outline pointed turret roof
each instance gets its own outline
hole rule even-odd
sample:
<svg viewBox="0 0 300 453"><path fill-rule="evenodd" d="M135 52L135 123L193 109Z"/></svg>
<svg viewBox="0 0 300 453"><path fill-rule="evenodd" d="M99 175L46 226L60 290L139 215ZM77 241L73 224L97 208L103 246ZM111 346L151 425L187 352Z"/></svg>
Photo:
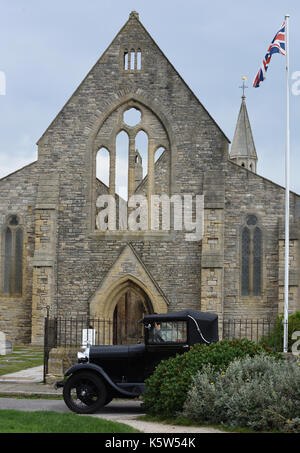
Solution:
<svg viewBox="0 0 300 453"><path fill-rule="evenodd" d="M245 96L242 96L242 101L237 122L234 136L231 148L230 157L232 159L239 157L257 159L257 155L249 119L246 105L245 100Z"/></svg>

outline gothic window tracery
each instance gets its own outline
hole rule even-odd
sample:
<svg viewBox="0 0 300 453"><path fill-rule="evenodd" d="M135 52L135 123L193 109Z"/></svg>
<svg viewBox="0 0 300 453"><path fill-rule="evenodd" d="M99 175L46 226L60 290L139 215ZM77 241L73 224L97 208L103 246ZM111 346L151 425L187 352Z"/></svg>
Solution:
<svg viewBox="0 0 300 453"><path fill-rule="evenodd" d="M96 175L107 187L103 192L113 196L117 195L120 199L116 198L117 206L120 200L127 202L134 195L143 195L148 201L150 207L151 194L169 193L169 179L170 171L169 162L170 158L168 137L165 128L156 115L147 107L136 102L131 101L124 105L119 107L108 116L99 130L95 140L95 153L97 161L100 150L102 154L103 164L97 162L97 171ZM99 212L97 208L104 209L96 204L96 218ZM96 219L95 225L99 230L99 224ZM103 187L99 188L98 197ZM146 221L150 226L150 218ZM102 172L102 178L98 176ZM106 157L104 152L106 149Z"/></svg>
<svg viewBox="0 0 300 453"><path fill-rule="evenodd" d="M247 216L246 223L242 230L241 241L241 292L242 296L260 296L262 291L262 233L261 229L258 225L258 218L252 214Z"/></svg>

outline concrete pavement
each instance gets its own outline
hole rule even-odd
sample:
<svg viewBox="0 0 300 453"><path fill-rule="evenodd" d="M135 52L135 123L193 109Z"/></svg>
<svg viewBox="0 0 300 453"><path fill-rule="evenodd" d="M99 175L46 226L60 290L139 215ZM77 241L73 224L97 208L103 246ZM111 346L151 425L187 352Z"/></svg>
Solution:
<svg viewBox="0 0 300 453"><path fill-rule="evenodd" d="M47 396L53 397L62 395L62 389L54 389L54 387L50 385L43 384L43 366L36 367L27 369L17 372L1 376L0 377L0 396Z"/></svg>
<svg viewBox="0 0 300 453"><path fill-rule="evenodd" d="M22 370L17 372L0 376L0 383L5 383L7 382L24 384L25 383L39 383L43 381L43 365L36 367Z"/></svg>

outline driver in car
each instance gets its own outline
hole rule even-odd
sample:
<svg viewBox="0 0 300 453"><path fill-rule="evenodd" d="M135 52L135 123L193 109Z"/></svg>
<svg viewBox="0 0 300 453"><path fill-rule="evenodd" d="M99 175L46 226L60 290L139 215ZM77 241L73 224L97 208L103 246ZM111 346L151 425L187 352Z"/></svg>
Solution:
<svg viewBox="0 0 300 453"><path fill-rule="evenodd" d="M162 338L161 325L159 322L155 323L154 322L153 336L153 340L155 343L159 343L164 342L164 339Z"/></svg>

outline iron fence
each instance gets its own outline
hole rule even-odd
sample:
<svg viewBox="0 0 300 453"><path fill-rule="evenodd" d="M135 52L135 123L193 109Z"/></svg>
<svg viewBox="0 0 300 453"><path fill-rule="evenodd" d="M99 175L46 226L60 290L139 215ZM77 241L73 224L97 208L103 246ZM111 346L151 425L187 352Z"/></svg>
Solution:
<svg viewBox="0 0 300 453"><path fill-rule="evenodd" d="M274 328L274 321L266 319L255 320L253 319L247 319L243 320L239 319L229 319L223 321L223 338L230 340L234 338L246 338L257 343L264 337L269 337Z"/></svg>
<svg viewBox="0 0 300 453"><path fill-rule="evenodd" d="M126 328L121 328L115 321L92 318L65 318L61 317L53 318L47 317L45 320L45 345L51 347L78 347L86 345L87 342L98 345L113 344L126 344L135 343L142 338L142 324L135 323L134 325L127 323ZM260 342L283 341L283 322L278 320L262 319L225 319L219 327L220 336L224 339L243 338L247 338L256 343ZM295 331L300 331L300 321L289 321L288 325L289 335Z"/></svg>
<svg viewBox="0 0 300 453"><path fill-rule="evenodd" d="M237 338L239 339L246 338L256 343L264 344L277 351L283 351L283 341L284 323L279 319L272 320L270 319L227 319L223 320L222 339L230 339ZM290 320L288 321L289 343L289 351L292 343L292 333L296 331L300 331L300 321Z"/></svg>
<svg viewBox="0 0 300 453"><path fill-rule="evenodd" d="M114 342L113 322L111 320L107 320L88 318L51 318L47 317L45 320L45 345L53 347L81 347L86 345L87 343L100 345L111 344Z"/></svg>

